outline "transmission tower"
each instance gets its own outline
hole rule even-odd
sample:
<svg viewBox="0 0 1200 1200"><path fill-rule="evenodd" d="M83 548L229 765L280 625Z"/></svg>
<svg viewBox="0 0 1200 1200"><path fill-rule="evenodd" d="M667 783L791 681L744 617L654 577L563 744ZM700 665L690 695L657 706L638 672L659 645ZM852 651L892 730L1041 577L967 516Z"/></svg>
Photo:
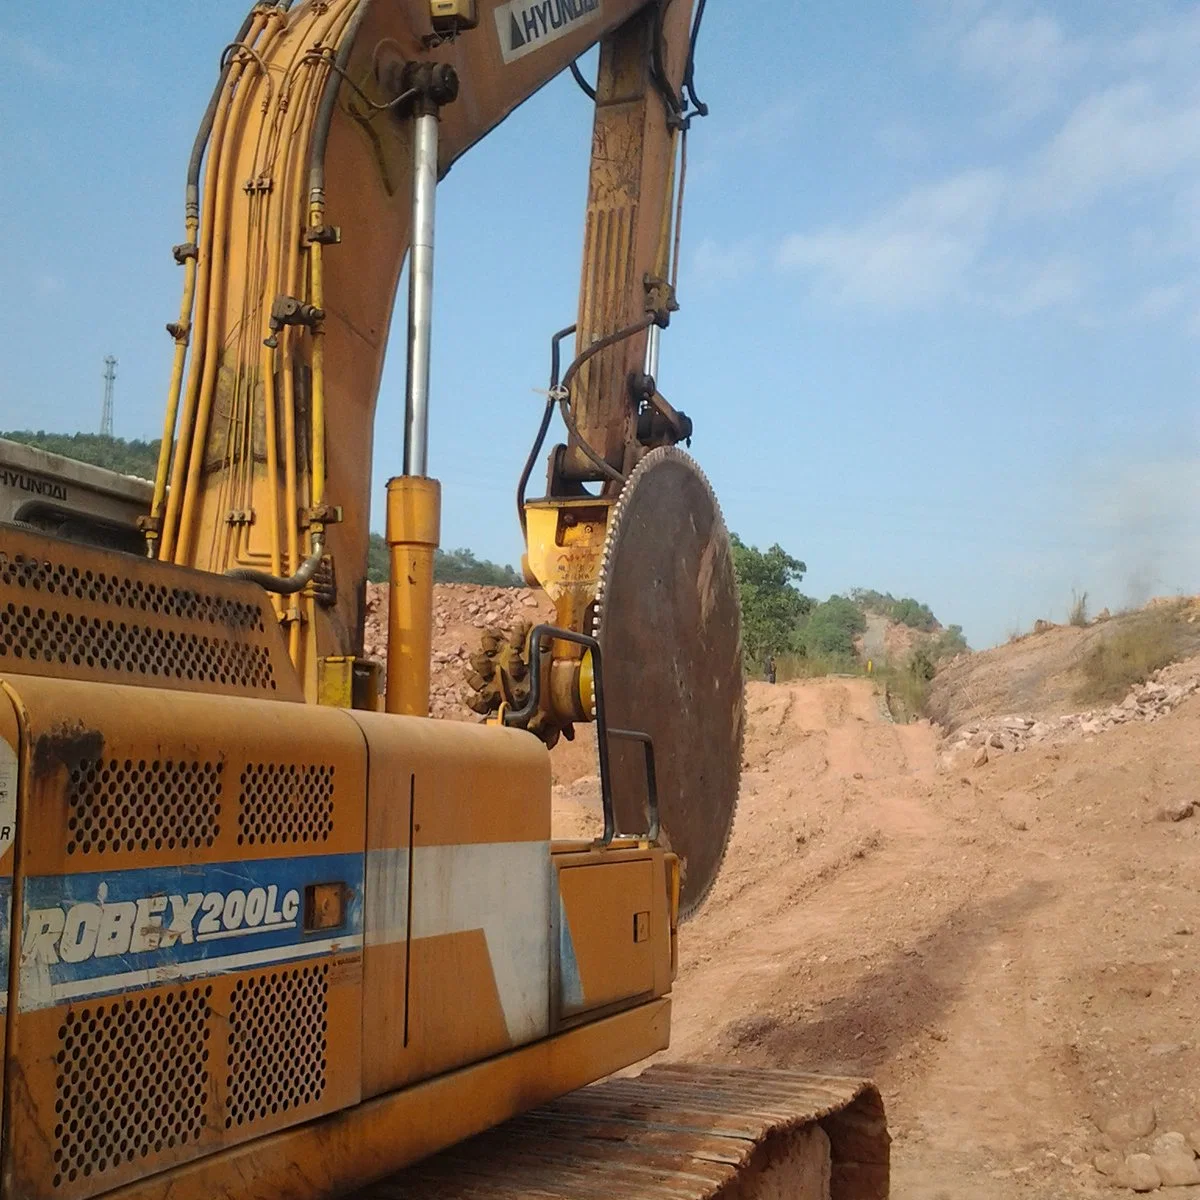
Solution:
<svg viewBox="0 0 1200 1200"><path fill-rule="evenodd" d="M104 358L105 369L103 377L105 386L100 432L101 437L113 438L113 412L114 386L116 375L117 359L110 355Z"/></svg>

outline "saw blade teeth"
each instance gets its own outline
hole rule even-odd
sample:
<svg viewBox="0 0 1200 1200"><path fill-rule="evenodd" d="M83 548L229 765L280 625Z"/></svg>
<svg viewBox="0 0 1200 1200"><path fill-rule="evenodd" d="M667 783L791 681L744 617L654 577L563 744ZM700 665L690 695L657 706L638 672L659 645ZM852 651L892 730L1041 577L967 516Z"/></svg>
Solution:
<svg viewBox="0 0 1200 1200"><path fill-rule="evenodd" d="M630 473L619 495L611 507L602 551L592 619L592 633L602 645L613 582L614 557L622 531L622 522L633 501L636 486L641 478L663 460L676 459L684 463L706 492L714 519L714 529L720 532L732 558L728 529L722 510L707 476L690 456L676 447L661 447L647 453ZM736 756L728 821L715 861L700 893L680 903L680 921L689 920L703 907L715 886L726 858L737 816L746 731L746 698L744 684L739 690L731 750ZM733 618L736 656L740 662L742 651L742 624L740 606L736 601L736 580Z"/></svg>

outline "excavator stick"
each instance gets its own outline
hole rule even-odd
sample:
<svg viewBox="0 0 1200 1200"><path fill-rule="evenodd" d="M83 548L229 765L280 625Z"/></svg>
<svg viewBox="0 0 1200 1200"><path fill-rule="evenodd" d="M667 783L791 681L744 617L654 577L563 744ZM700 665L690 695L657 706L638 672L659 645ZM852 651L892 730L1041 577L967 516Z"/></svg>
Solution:
<svg viewBox="0 0 1200 1200"><path fill-rule="evenodd" d="M350 1200L498 1200L537 1197L553 1200L587 1200L618 1196L631 1200L886 1200L889 1186L889 1140L882 1101L874 1086L861 1080L731 1067L658 1065L635 1079L615 1079L584 1089L456 1147L382 1183L355 1194Z"/></svg>

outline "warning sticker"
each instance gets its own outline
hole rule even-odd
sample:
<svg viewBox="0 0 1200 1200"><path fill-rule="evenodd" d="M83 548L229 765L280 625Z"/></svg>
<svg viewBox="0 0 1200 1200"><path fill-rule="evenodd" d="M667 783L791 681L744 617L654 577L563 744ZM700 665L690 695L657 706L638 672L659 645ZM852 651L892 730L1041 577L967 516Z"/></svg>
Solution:
<svg viewBox="0 0 1200 1200"><path fill-rule="evenodd" d="M0 737L0 859L4 856L13 845L17 812L18 792L18 762L16 753L6 740Z"/></svg>
<svg viewBox="0 0 1200 1200"><path fill-rule="evenodd" d="M570 33L583 24L597 19L601 12L602 0L509 0L494 11L502 56L505 63L511 63Z"/></svg>

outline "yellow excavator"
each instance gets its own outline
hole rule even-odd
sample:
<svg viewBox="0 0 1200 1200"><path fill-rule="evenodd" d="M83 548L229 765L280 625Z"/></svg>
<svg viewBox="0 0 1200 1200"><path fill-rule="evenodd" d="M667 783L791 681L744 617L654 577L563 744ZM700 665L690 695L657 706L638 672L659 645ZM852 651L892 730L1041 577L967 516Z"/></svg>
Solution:
<svg viewBox="0 0 1200 1200"><path fill-rule="evenodd" d="M656 1065L635 1079L615 1076L667 1047L681 921L700 907L717 874L734 817L744 717L738 602L728 536L707 480L682 449L693 428L656 384L659 338L673 313L688 125L702 111L692 73L704 1L700 0L285 0L256 4L228 47L190 159L172 378L144 558L0 525L0 879L5 1020L0 1194L7 1199L306 1200L339 1197L886 1197L889 1143L879 1094L865 1081L718 1067ZM595 99L581 300L575 325L554 336L546 412L517 490L527 578L554 601L554 623L484 639L468 681L479 724L428 719L433 563L439 535L439 491L427 465L436 185L453 163L543 84L568 69ZM387 485L391 571L387 676L362 654L374 408L396 290L408 260L407 390L402 472ZM549 745L594 723L599 757L604 834L572 843L552 839ZM549 452L545 496L525 496L556 412L567 437ZM594 86L576 61L600 45Z"/></svg>

